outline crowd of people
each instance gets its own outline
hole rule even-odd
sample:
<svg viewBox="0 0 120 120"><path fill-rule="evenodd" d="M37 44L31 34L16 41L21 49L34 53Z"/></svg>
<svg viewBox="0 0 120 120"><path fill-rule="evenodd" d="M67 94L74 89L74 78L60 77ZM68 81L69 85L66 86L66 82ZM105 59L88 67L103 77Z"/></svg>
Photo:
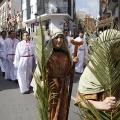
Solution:
<svg viewBox="0 0 120 120"><path fill-rule="evenodd" d="M79 94L80 94L86 98L93 107L100 110L110 110L116 107L116 98L114 97L106 97L104 93L104 90L100 89L99 91L95 92L95 91L90 92L91 89L94 88L98 90L98 86L97 88L96 85L100 86L99 85L97 80L86 65L88 61L88 49L84 33L84 31L79 31L79 36L75 38L74 39L72 35L71 36L67 30L63 31L59 29L55 30L51 31L51 34L49 30L47 36L45 36L45 52L47 56L46 57L48 58L45 58L47 74L48 74L48 82L49 96L50 96L55 93L56 93L56 97L49 100L48 105L48 120L66 120L67 113L68 107L67 109L68 99L68 87L67 78L71 73L71 69L73 65L73 63L77 63L75 65L75 72L80 74L81 76L79 84L78 89L77 95L75 100L75 104L80 104L80 102L83 107L87 107L86 106L82 99L81 99ZM36 71L37 61L35 53L35 45L34 41L32 41L31 42L29 33L25 31L22 36L24 40L20 41L16 38L16 36L15 31L11 30L8 34L9 36L7 39L7 35L6 31L2 31L1 33L0 40L0 65L2 74L5 79L18 83L20 88L20 92L24 94L29 94L30 90L30 86L31 84L34 89L34 87L37 89L34 79L33 78L32 80L34 71ZM74 51L74 47L75 47L71 42L72 39L76 42L81 42L82 40L83 44L79 46L78 47L77 52L77 56L73 58ZM103 96L105 97L100 102L99 99ZM51 84L55 84L53 88L50 88ZM36 92L35 88L33 92ZM94 38L97 36L93 36ZM91 64L90 61L89 64Z"/></svg>
<svg viewBox="0 0 120 120"><path fill-rule="evenodd" d="M2 31L1 33L0 40L0 63L1 71L3 75L3 77L7 80L12 81L18 83L20 88L20 92L24 94L28 94L29 92L30 84L32 77L32 72L33 68L32 67L34 66L35 60L34 44L30 41L30 37L28 32L24 32L23 35L23 40L21 41L16 38L16 34L15 31L12 30L8 32L8 36L10 37L7 37L7 35L6 31Z"/></svg>
<svg viewBox="0 0 120 120"><path fill-rule="evenodd" d="M68 31L57 30L53 30L50 35L49 31L48 34L45 38L45 47L47 51L49 59L47 60L46 64L46 68L48 72L48 84L54 83L54 89L48 91L50 96L53 92L57 92L57 98L59 99L52 99L49 101L48 112L49 116L49 120L61 120L59 119L65 120L66 118L67 111L68 93L68 86L66 78L71 74L71 69L74 61L76 63L75 70L76 73L83 73L83 72L85 65L85 61L88 61L88 56L87 58L88 51L84 33L83 31L79 31L79 35L77 38L73 38L72 34L71 37L68 32ZM30 37L29 33L25 31L22 35L23 39L24 40L20 41L16 38L16 32L12 30L8 33L9 37L7 39L6 35L7 36L6 30L1 32L0 43L0 65L3 76L7 80L15 82L19 84L20 92L23 94L29 94L30 90L30 87L33 75L33 72L37 63L37 60L35 54L35 43L30 41ZM82 45L78 47L78 53L76 57L73 57L74 51L74 45L69 41L73 40L78 42L83 41ZM53 105L51 105L55 102L57 104Z"/></svg>

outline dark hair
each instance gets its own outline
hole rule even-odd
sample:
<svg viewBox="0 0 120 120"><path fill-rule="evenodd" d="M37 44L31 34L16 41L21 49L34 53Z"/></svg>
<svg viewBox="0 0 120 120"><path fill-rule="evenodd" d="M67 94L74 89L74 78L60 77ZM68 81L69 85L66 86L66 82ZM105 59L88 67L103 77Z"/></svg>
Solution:
<svg viewBox="0 0 120 120"><path fill-rule="evenodd" d="M16 32L13 30L12 30L8 32L8 33L10 36L12 32Z"/></svg>
<svg viewBox="0 0 120 120"><path fill-rule="evenodd" d="M2 31L1 34L1 36L3 32L4 33L6 34L6 31Z"/></svg>
<svg viewBox="0 0 120 120"><path fill-rule="evenodd" d="M84 32L85 31L81 30L78 32L84 34Z"/></svg>
<svg viewBox="0 0 120 120"><path fill-rule="evenodd" d="M69 32L69 29L64 29L64 32Z"/></svg>
<svg viewBox="0 0 120 120"><path fill-rule="evenodd" d="M22 34L22 37L25 33L30 34L26 31L24 31Z"/></svg>

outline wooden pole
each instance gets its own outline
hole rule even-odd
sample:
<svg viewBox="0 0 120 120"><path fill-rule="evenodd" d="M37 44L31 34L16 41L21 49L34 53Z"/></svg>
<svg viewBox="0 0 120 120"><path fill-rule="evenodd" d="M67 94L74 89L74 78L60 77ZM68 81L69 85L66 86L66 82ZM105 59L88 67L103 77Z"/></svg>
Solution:
<svg viewBox="0 0 120 120"><path fill-rule="evenodd" d="M69 89L68 100L67 113L66 120L68 120L69 111L71 98L72 91L73 85L74 74L75 68L75 62L73 62L72 70L71 71L70 82ZM78 46L82 45L83 43L83 41L78 42L73 40L71 40L71 43L75 46L74 49L74 57L78 56L77 55Z"/></svg>

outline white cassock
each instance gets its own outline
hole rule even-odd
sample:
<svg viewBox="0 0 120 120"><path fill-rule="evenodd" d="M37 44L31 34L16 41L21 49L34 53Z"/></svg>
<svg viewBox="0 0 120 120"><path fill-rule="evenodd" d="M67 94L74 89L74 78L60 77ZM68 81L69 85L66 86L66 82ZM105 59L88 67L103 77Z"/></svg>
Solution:
<svg viewBox="0 0 120 120"><path fill-rule="evenodd" d="M50 39L50 37L51 36L47 35L45 37L45 47L47 45Z"/></svg>
<svg viewBox="0 0 120 120"><path fill-rule="evenodd" d="M14 65L17 69L18 67L17 73L18 81L21 93L23 93L27 91L29 91L30 83L32 78L32 74L34 67L35 63L34 65L35 61L34 46L30 41L26 42L24 39L23 41L19 42L16 48L14 63Z"/></svg>
<svg viewBox="0 0 120 120"><path fill-rule="evenodd" d="M7 38L4 39L4 37L3 39L1 35L0 40L0 63L1 71L4 72L5 72L6 61L5 60L3 56L4 54L3 50L4 52L4 45L5 41Z"/></svg>
<svg viewBox="0 0 120 120"><path fill-rule="evenodd" d="M75 72L80 73L82 73L84 69L84 65L86 61L87 63L88 59L88 50L85 38L84 37L82 38L79 37L75 38L75 41L79 41L77 42L83 41L83 44L79 46L78 45L78 49L77 56L79 60L76 64L75 67ZM73 52L74 49L74 45L72 50Z"/></svg>
<svg viewBox="0 0 120 120"><path fill-rule="evenodd" d="M15 80L17 79L17 69L15 68L13 63L15 54L16 47L19 41L19 40L15 38L12 40L11 38L7 38L7 39L4 44L4 58L6 61L6 68L5 75L5 79L9 79L14 81Z"/></svg>
<svg viewBox="0 0 120 120"><path fill-rule="evenodd" d="M72 53L72 46L74 45L71 44L71 40L73 40L73 38L69 36L66 37L68 45L68 50L69 48L70 53Z"/></svg>

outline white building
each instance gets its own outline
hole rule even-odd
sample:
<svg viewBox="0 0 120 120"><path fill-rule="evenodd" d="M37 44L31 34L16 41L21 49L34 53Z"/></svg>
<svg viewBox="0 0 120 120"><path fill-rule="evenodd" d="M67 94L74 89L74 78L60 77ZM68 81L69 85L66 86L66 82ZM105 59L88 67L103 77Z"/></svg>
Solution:
<svg viewBox="0 0 120 120"><path fill-rule="evenodd" d="M21 12L21 0L2 0L2 2L0 4L0 31L4 30L8 30L8 25L9 27L8 22L9 24L9 19L12 19L15 15L16 13Z"/></svg>
<svg viewBox="0 0 120 120"><path fill-rule="evenodd" d="M84 20L85 17L87 13L84 11L76 11L76 17L79 19Z"/></svg>
<svg viewBox="0 0 120 120"><path fill-rule="evenodd" d="M6 8L7 5L6 0L3 0L0 4L0 31L5 30L6 30L7 26L7 23L6 25L7 22L6 23L7 20L7 6Z"/></svg>
<svg viewBox="0 0 120 120"><path fill-rule="evenodd" d="M22 0L22 4L23 18L23 22L27 23L26 24L26 30L32 35L30 36L34 36L36 32L37 26L35 26L35 22L39 22L39 17L41 16L42 21L43 25L43 27L45 31L49 29L50 30L52 30L58 28L63 29L61 30L67 29L72 30L73 23L72 21L74 18L75 4L75 0L29 0L31 1L26 0ZM63 24L66 23L68 24Z"/></svg>

